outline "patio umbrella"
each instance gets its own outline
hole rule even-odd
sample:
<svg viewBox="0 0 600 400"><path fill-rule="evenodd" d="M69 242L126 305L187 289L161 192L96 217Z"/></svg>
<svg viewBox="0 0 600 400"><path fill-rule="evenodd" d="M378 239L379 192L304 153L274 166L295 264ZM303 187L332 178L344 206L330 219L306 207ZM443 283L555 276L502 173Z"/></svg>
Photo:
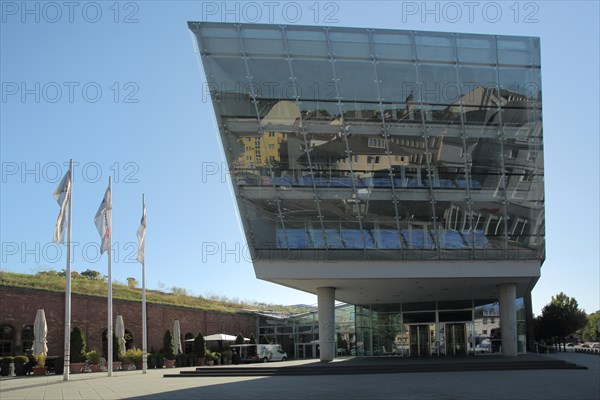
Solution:
<svg viewBox="0 0 600 400"><path fill-rule="evenodd" d="M124 353L126 350L125 332L124 323L122 315L117 315L116 319L115 328L115 335L117 336L119 344L119 348L118 349L119 353Z"/></svg>
<svg viewBox="0 0 600 400"><path fill-rule="evenodd" d="M47 324L44 309L39 308L37 311L34 323L34 344L33 349L34 355L42 354L47 354L48 350L46 336L47 338Z"/></svg>
<svg viewBox="0 0 600 400"><path fill-rule="evenodd" d="M206 336L205 339L207 341L234 341L236 340L236 336L219 333L220 334L215 334Z"/></svg>
<svg viewBox="0 0 600 400"><path fill-rule="evenodd" d="M175 320L174 323L173 335L174 347L174 353L177 354L182 353L181 332L179 320Z"/></svg>

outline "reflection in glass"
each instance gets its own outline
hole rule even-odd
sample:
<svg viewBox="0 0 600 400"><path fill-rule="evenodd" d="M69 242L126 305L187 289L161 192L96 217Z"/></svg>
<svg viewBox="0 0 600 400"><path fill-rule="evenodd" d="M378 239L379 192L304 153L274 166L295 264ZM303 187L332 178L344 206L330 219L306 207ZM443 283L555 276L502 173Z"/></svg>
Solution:
<svg viewBox="0 0 600 400"><path fill-rule="evenodd" d="M507 256L489 249L512 249L525 259L544 257L544 172L539 42L536 38L499 37L480 35L411 32L310 27L241 27L237 29L201 26L199 42L207 75L207 87L214 102L228 162L249 232L249 244L258 249L347 249L349 254L374 254L394 259L472 259ZM387 349L397 331L388 333L382 345ZM213 36L225 40L218 49ZM438 343L438 351L448 351Z"/></svg>

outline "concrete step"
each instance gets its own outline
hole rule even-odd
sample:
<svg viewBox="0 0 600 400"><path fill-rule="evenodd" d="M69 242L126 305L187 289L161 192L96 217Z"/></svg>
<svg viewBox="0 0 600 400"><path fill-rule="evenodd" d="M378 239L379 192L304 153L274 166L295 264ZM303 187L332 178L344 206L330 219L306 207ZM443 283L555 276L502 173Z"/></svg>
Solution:
<svg viewBox="0 0 600 400"><path fill-rule="evenodd" d="M556 369L588 369L581 366L560 360L544 360L542 361L507 361L495 362L491 361L479 362L475 361L467 362L428 362L412 363L408 362L396 363L343 365L342 363L334 363L322 365L296 366L270 366L220 367L201 367L193 371L182 371L178 374L164 374L163 377L195 377L218 376L224 377L231 376L279 376L302 375L330 375L363 374L401 373L420 372L443 372L478 371L525 370Z"/></svg>

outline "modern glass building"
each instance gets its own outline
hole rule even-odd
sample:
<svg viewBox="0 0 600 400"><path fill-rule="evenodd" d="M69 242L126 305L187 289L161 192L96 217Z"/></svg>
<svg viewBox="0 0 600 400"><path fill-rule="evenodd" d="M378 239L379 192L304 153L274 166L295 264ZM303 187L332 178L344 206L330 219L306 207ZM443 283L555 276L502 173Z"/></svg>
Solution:
<svg viewBox="0 0 600 400"><path fill-rule="evenodd" d="M499 340L498 350L509 356L525 349L525 310L517 317L517 304L527 304L545 256L545 238L540 47L539 38L354 28L190 22L206 74L205 90L210 91L238 206L258 278L318 294L320 358L328 361L335 355L334 299L356 305L357 354L399 353L412 355L467 353L486 340ZM483 319L499 326L483 329Z"/></svg>

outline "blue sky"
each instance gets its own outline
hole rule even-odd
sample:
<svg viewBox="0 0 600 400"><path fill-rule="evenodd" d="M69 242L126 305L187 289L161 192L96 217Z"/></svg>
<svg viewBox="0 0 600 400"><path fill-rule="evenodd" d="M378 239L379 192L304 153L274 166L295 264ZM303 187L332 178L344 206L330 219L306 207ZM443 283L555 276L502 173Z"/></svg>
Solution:
<svg viewBox="0 0 600 400"><path fill-rule="evenodd" d="M255 279L227 179L211 103L203 90L204 76L186 21L213 21L279 23L537 36L541 37L545 150L547 259L532 297L536 314L560 290L575 298L588 313L599 309L599 81L599 2L378 2L261 2L134 1L130 2L25 2L1 1L0 49L1 111L1 218L2 270L31 273L51 268L59 270L65 267L65 249L51 243L58 207L51 196L71 157L76 161L73 201L73 241L80 243L74 250L73 270L82 271L89 268L107 274L106 256L97 256L99 239L93 220L111 174L113 178L114 279L124 282L128 276L141 280L141 268L135 261L136 232L141 214L141 194L145 192L148 212L147 249L147 287L152 288L184 288L195 295L217 294L249 300L287 304L316 303L316 296Z"/></svg>

